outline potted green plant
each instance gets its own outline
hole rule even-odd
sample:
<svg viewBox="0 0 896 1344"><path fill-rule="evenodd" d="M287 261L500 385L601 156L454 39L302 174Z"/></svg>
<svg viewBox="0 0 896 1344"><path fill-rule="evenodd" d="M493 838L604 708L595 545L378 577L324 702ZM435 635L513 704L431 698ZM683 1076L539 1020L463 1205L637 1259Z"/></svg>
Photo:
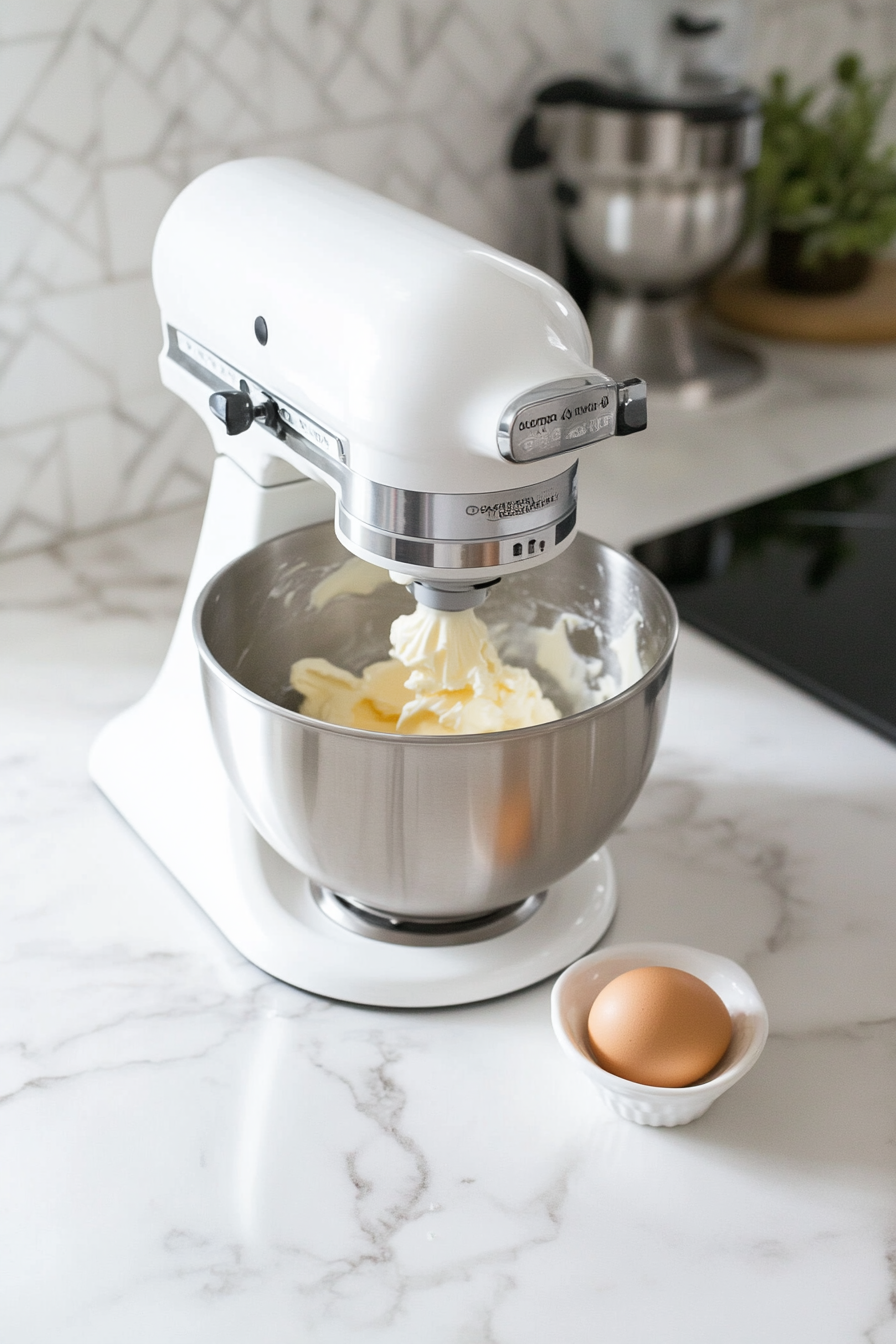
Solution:
<svg viewBox="0 0 896 1344"><path fill-rule="evenodd" d="M766 276L772 287L799 292L831 293L857 287L868 273L872 257L896 236L896 146L877 148L876 141L882 113L896 83L896 71L877 76L868 75L859 56L849 52L838 59L833 69L834 85L823 100L816 85L793 93L788 73L779 70L771 76L765 97L762 153L754 175L754 211L757 224L769 231Z"/></svg>

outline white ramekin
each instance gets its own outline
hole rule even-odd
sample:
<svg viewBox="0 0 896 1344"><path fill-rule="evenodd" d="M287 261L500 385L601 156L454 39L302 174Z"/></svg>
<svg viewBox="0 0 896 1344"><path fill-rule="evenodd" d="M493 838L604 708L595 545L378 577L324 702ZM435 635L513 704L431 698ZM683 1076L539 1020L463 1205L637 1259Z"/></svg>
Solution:
<svg viewBox="0 0 896 1344"><path fill-rule="evenodd" d="M749 1071L762 1052L768 1035L767 1011L750 976L730 959L684 945L646 942L606 947L575 962L558 978L551 996L552 1025L560 1045L571 1061L589 1077L608 1106L621 1117L645 1126L674 1126L685 1124L703 1114L713 1102ZM588 1043L587 1019L593 1001L606 984L629 969L659 964L687 971L706 982L722 998L732 1016L733 1030L731 1044L719 1064L699 1082L683 1088L654 1087L632 1082L605 1071L595 1062Z"/></svg>

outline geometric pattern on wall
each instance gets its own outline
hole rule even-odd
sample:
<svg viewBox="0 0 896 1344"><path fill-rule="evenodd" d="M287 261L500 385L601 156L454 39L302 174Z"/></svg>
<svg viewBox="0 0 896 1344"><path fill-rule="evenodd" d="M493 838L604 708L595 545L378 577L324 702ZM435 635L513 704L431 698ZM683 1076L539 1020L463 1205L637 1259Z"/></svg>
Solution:
<svg viewBox="0 0 896 1344"><path fill-rule="evenodd" d="M299 156L501 246L514 246L514 190L504 164L508 134L534 86L553 75L596 67L604 0L126 0L0 0L0 554L52 543L65 535L195 501L206 491L211 445L194 415L159 385L156 362L160 336L149 271L152 241L160 218L178 190L202 169L229 158L268 152ZM779 64L791 49L814 75L843 46L861 46L878 65L880 51L896 51L895 0L763 0L757 25L757 65Z"/></svg>

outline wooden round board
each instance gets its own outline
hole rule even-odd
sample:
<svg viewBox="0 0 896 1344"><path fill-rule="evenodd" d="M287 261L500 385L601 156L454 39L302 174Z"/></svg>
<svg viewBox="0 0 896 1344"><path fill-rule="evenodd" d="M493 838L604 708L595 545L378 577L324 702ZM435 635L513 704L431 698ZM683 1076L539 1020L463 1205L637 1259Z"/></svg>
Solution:
<svg viewBox="0 0 896 1344"><path fill-rule="evenodd" d="M716 316L734 326L762 335L803 341L869 344L896 341L896 259L877 260L869 276L858 289L843 294L825 295L794 294L772 289L758 268L722 275L713 284L710 291L710 305Z"/></svg>

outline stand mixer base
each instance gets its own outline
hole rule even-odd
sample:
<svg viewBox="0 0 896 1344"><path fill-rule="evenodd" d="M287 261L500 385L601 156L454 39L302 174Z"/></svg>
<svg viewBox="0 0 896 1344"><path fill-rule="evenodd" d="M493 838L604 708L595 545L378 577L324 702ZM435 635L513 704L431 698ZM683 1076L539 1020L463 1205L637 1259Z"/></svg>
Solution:
<svg viewBox="0 0 896 1344"><path fill-rule="evenodd" d="M294 966L288 982L317 994L362 1005L401 1008L449 1006L486 1000L519 990L551 976L591 949L607 931L617 908L616 885L612 862L604 848L541 896L528 898L525 915L507 930L471 943L439 943L437 935L425 934L414 942L381 941L342 925L322 908L317 886L278 855L258 836L235 801L231 817L231 842L238 865L237 877L245 893L250 887L272 899L291 917Z"/></svg>
<svg viewBox="0 0 896 1344"><path fill-rule="evenodd" d="M339 925L361 936L402 945L422 947L449 946L481 941L501 935L520 925L538 911L547 895L547 890L485 915L463 920L404 918L389 915L342 896L328 888L311 883L312 896L320 909Z"/></svg>

